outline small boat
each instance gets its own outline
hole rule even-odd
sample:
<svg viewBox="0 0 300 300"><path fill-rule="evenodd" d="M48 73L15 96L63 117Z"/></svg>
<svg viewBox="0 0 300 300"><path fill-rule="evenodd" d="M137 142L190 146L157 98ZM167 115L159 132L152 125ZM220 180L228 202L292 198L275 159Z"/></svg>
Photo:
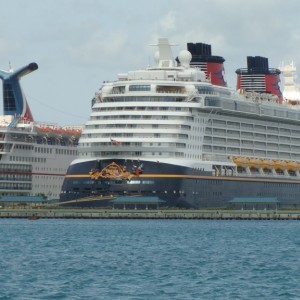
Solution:
<svg viewBox="0 0 300 300"><path fill-rule="evenodd" d="M28 220L38 220L39 218L37 214L35 213L32 214L28 216Z"/></svg>

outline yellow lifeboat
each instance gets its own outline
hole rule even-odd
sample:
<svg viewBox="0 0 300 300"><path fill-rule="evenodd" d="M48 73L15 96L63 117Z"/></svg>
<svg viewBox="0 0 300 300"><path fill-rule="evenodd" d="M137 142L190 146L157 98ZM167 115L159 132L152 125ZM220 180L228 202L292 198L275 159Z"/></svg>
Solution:
<svg viewBox="0 0 300 300"><path fill-rule="evenodd" d="M262 168L265 169L272 169L274 166L274 161L266 159L264 160L262 160Z"/></svg>
<svg viewBox="0 0 300 300"><path fill-rule="evenodd" d="M261 166L262 162L260 159L252 158L251 158L248 163L249 168L259 168Z"/></svg>
<svg viewBox="0 0 300 300"><path fill-rule="evenodd" d="M287 162L287 170L291 170L294 171L298 170L300 166L299 165L297 162L289 161L291 162Z"/></svg>
<svg viewBox="0 0 300 300"><path fill-rule="evenodd" d="M233 160L235 164L239 167L245 167L247 166L249 161L248 158L242 157L234 157Z"/></svg>
<svg viewBox="0 0 300 300"><path fill-rule="evenodd" d="M275 169L279 169L282 170L286 169L287 165L287 162L285 161L275 161Z"/></svg>

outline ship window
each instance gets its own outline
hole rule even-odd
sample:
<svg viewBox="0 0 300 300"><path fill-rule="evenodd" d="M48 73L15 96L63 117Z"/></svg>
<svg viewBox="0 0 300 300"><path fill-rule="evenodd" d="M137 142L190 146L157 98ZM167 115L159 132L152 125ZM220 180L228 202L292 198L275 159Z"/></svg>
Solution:
<svg viewBox="0 0 300 300"><path fill-rule="evenodd" d="M206 98L205 101L205 106L208 106L221 107L221 102L219 98L215 97L209 97L211 98Z"/></svg>
<svg viewBox="0 0 300 300"><path fill-rule="evenodd" d="M237 122L233 122L229 121L227 123L228 127L230 127L239 128L240 126L241 125ZM215 124L215 119L214 122Z"/></svg>
<svg viewBox="0 0 300 300"><path fill-rule="evenodd" d="M118 87L113 87L112 93L114 94L118 94L125 93L125 86L116 86Z"/></svg>
<svg viewBox="0 0 300 300"><path fill-rule="evenodd" d="M265 132L266 131L266 127L261 125L254 125L254 129L258 131L264 131Z"/></svg>
<svg viewBox="0 0 300 300"><path fill-rule="evenodd" d="M222 120L213 119L213 124L214 126L218 126L225 127L226 126L226 122ZM233 123L232 121L231 123Z"/></svg>
<svg viewBox="0 0 300 300"><path fill-rule="evenodd" d="M127 181L127 184L139 184L142 182L139 180L130 180L132 181Z"/></svg>
<svg viewBox="0 0 300 300"><path fill-rule="evenodd" d="M255 133L254 132L254 137L259 139L263 139L263 141L266 137L266 135L265 134Z"/></svg>
<svg viewBox="0 0 300 300"><path fill-rule="evenodd" d="M200 95L201 94L213 94L213 89L210 87L200 86L198 86L196 87Z"/></svg>
<svg viewBox="0 0 300 300"><path fill-rule="evenodd" d="M84 180L83 183L84 184L90 185L94 184L94 181L92 180Z"/></svg>
<svg viewBox="0 0 300 300"><path fill-rule="evenodd" d="M8 112L11 111L16 111L16 103L15 99L12 85L9 83L4 83L3 86L4 105L4 111Z"/></svg>
<svg viewBox="0 0 300 300"><path fill-rule="evenodd" d="M129 87L129 91L150 91L150 85L130 85Z"/></svg>
<svg viewBox="0 0 300 300"><path fill-rule="evenodd" d="M274 132L278 133L278 129L279 128L275 127L268 126L268 131Z"/></svg>

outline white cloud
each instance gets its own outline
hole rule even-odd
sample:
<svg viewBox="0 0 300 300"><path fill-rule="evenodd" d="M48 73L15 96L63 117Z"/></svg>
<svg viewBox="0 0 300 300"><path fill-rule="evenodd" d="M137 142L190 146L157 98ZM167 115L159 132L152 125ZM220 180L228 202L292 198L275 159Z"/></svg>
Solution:
<svg viewBox="0 0 300 300"><path fill-rule="evenodd" d="M89 64L107 63L110 61L114 60L121 55L122 51L123 52L127 42L127 34L121 31L107 34L104 32L99 31L89 36L88 36L86 40L81 43L77 45L68 45L68 51L70 55L74 62L78 63Z"/></svg>
<svg viewBox="0 0 300 300"><path fill-rule="evenodd" d="M160 21L159 23L161 31L165 33L176 29L177 13L173 11L169 11Z"/></svg>
<svg viewBox="0 0 300 300"><path fill-rule="evenodd" d="M174 58L178 55L179 51L186 48L186 42L200 42L211 44L213 54L224 57L227 78L231 86L235 85L236 76L235 69L246 66L246 56L259 55L268 57L270 67L277 67L281 61L294 61L300 74L300 35L298 31L300 4L299 0L253 0L249 1L235 0L188 0L184 2L178 0L168 1L155 0L151 1L132 0L128 2L120 0L109 1L89 0L73 0L42 2L38 0L27 0L25 5L22 0L5 1L5 9L0 10L0 68L6 68L9 60L13 63L13 67L17 68L31 61L36 61L40 68L36 73L23 79L25 94L35 94L38 99L64 110L79 110L77 114L89 109L89 100L104 80L114 80L117 73L144 67L153 63L153 55L156 49L147 45L156 43L158 37L165 37L179 46L173 48ZM44 109L36 112L40 120L47 120L48 114ZM11 21L11 15L6 11L14 11L13 27ZM52 115L54 121L59 120L60 115Z"/></svg>
<svg viewBox="0 0 300 300"><path fill-rule="evenodd" d="M12 53L18 49L19 49L20 45L19 43L12 40L0 38L0 54Z"/></svg>

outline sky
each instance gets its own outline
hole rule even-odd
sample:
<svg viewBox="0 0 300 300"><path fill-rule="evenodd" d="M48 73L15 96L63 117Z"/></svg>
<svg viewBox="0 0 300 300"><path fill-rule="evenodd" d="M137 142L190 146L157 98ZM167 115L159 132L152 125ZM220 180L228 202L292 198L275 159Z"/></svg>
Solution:
<svg viewBox="0 0 300 300"><path fill-rule="evenodd" d="M117 79L117 73L125 73L130 70L141 69L154 64L155 47L149 45L157 42L160 37L168 38L170 42L176 44L173 48L174 59L181 50L186 49L187 42L212 44L212 54L224 57L227 82L230 87L235 88L236 82L235 70L246 66L246 56L263 56L269 58L269 67L278 68L282 62L287 64L293 61L300 71L300 0L294 0L170 0L106 0L25 0L0 0L0 69L8 70L9 62L14 70L35 61L40 68L20 80L35 120L56 123L60 125L82 125L88 120L91 109L91 100L104 81ZM0 90L2 100L2 83ZM3 113L2 104L0 112Z"/></svg>

